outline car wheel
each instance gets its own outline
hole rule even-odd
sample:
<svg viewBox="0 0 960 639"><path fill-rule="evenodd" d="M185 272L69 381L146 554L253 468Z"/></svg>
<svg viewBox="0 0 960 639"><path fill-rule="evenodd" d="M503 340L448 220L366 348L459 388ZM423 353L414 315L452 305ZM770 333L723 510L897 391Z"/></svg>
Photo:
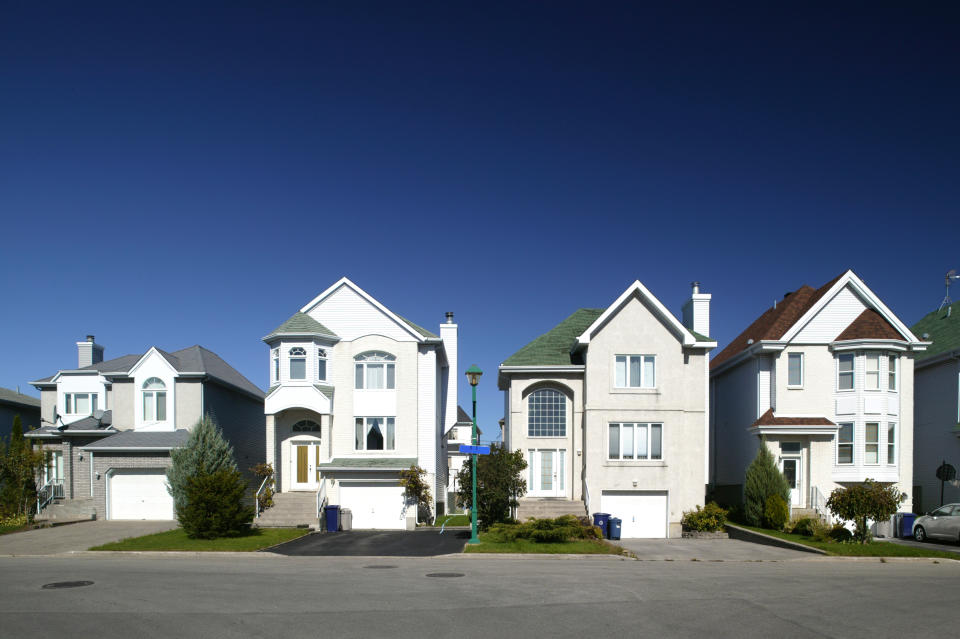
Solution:
<svg viewBox="0 0 960 639"><path fill-rule="evenodd" d="M926 541L926 535L923 526L917 526L914 531L914 537L916 541L921 542Z"/></svg>

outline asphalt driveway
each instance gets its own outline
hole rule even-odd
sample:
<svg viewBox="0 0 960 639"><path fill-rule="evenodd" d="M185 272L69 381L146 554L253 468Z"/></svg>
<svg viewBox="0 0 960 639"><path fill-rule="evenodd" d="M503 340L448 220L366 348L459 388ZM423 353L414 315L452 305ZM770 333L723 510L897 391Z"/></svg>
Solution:
<svg viewBox="0 0 960 639"><path fill-rule="evenodd" d="M447 530L441 535L439 529L426 528L413 531L349 531L333 533L323 533L317 532L269 549L270 552L293 556L393 556L422 557L460 553L470 536L469 530Z"/></svg>
<svg viewBox="0 0 960 639"><path fill-rule="evenodd" d="M44 555L86 550L94 546L131 537L146 535L172 529L178 526L177 521L112 521L98 520L0 535L0 555Z"/></svg>

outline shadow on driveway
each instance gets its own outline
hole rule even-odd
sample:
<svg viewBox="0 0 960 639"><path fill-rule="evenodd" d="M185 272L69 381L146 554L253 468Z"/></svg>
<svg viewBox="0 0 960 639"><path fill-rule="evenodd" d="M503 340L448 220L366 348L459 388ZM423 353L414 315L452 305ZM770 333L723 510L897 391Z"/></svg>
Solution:
<svg viewBox="0 0 960 639"><path fill-rule="evenodd" d="M457 553L461 553L470 536L470 531L458 530L447 530L441 535L439 529L422 529L413 531L352 531L332 533L316 532L264 551L293 556L394 556L423 557Z"/></svg>

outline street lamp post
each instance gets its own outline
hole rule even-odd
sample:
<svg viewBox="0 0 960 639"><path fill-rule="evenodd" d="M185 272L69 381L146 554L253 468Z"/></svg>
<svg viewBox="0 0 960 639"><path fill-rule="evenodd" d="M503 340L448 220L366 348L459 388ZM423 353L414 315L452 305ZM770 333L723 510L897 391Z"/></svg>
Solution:
<svg viewBox="0 0 960 639"><path fill-rule="evenodd" d="M478 431L476 417L476 387L483 372L474 363L466 372L472 391L472 434L471 443L475 446L479 445ZM471 537L468 543L473 544L479 543L477 521L477 464L478 454L472 453L472 498L471 521Z"/></svg>

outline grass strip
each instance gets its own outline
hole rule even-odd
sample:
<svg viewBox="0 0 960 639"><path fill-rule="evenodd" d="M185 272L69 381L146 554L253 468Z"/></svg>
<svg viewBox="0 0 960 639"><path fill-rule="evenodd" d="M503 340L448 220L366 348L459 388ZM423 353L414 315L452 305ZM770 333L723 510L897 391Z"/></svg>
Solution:
<svg viewBox="0 0 960 639"><path fill-rule="evenodd" d="M253 528L237 536L214 539L191 539L181 527L159 533L125 539L90 548L93 551L178 551L221 552L251 552L299 538L310 531L305 528Z"/></svg>
<svg viewBox="0 0 960 639"><path fill-rule="evenodd" d="M579 540L560 543L541 543L526 539L519 539L509 542L491 542L485 532L479 534L480 544L466 544L465 553L510 553L533 554L610 554L619 555L623 553L623 549L607 542L599 540Z"/></svg>
<svg viewBox="0 0 960 639"><path fill-rule="evenodd" d="M738 522L737 526L774 537L822 550L833 556L890 557L930 557L960 560L960 554L931 548L921 548L888 542L876 541L866 544L826 542L815 541L811 537L745 525Z"/></svg>

